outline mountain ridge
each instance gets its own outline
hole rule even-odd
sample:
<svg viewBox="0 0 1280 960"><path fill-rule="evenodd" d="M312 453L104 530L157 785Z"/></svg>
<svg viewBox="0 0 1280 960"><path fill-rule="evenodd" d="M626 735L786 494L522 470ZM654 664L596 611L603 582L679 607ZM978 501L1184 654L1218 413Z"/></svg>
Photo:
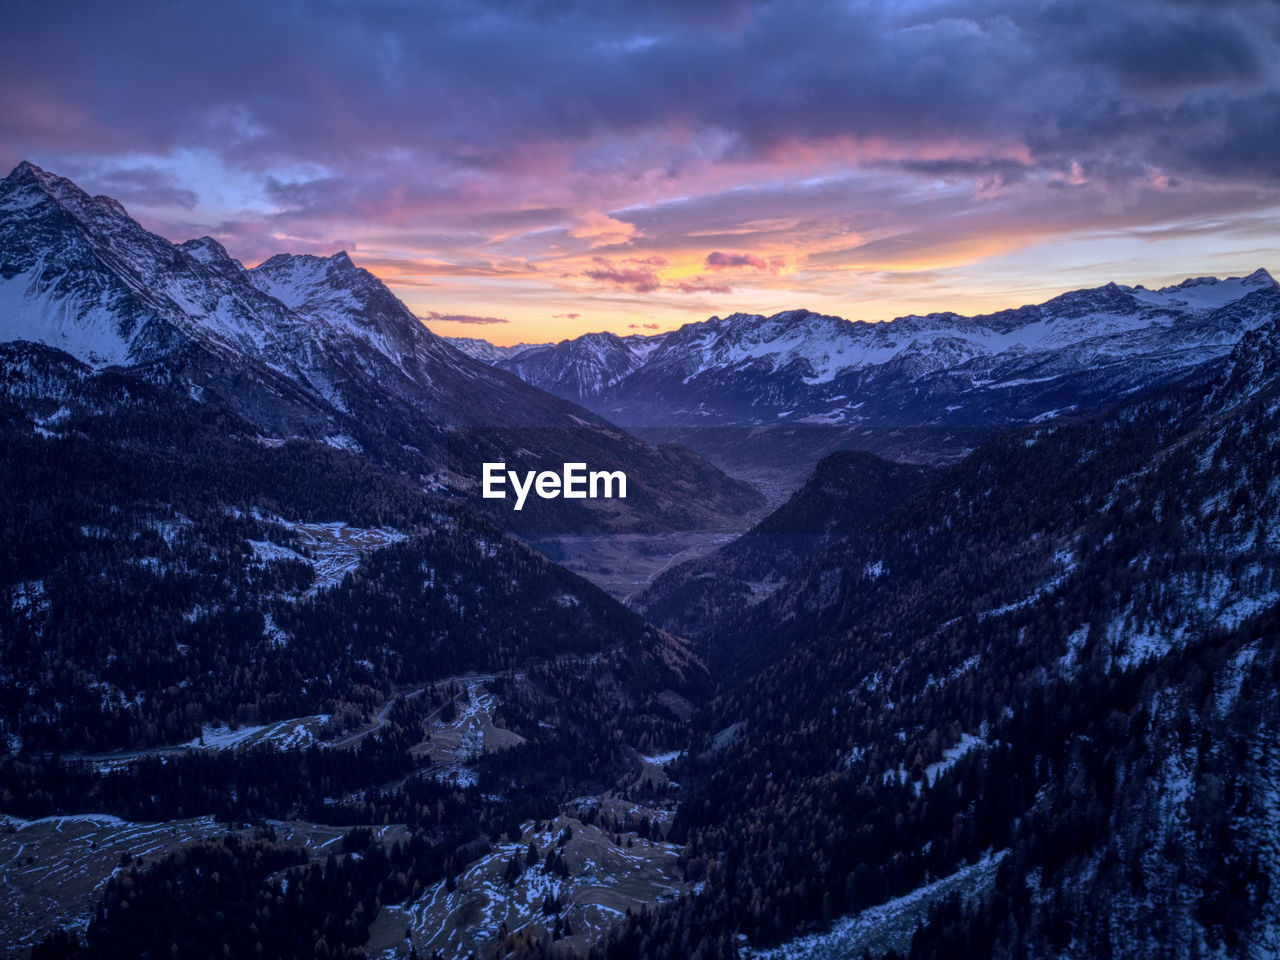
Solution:
<svg viewBox="0 0 1280 960"><path fill-rule="evenodd" d="M1044 302L968 317L951 312L901 316L878 324L804 311L790 310L769 316L741 313L694 322L651 338L654 344L641 361L590 392L580 390L570 370L589 361L596 333L555 345L565 359L558 366L521 363L519 355L495 361L545 388L575 391L583 403L624 424L641 427L689 425L768 426L786 424L897 426L927 424L995 427L1099 407L1119 382L1139 387L1167 379L1208 359L1222 358L1244 334L1280 309L1280 286L1263 267L1242 277L1195 277L1156 290L1113 283L1066 292Z"/></svg>

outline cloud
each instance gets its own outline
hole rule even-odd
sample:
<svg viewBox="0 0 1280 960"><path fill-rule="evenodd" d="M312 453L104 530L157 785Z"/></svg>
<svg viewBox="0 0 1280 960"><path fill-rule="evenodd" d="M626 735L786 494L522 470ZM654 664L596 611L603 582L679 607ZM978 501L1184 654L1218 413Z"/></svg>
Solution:
<svg viewBox="0 0 1280 960"><path fill-rule="evenodd" d="M575 219L568 233L574 238L587 240L591 248L627 244L642 235L634 224L597 212L590 212Z"/></svg>
<svg viewBox="0 0 1280 960"><path fill-rule="evenodd" d="M640 324L632 323L628 325L628 329L637 330L659 330L662 326L657 323L648 323Z"/></svg>
<svg viewBox="0 0 1280 960"><path fill-rule="evenodd" d="M616 261L597 255L592 258L592 267L583 271L581 275L619 290L628 290L635 293L648 294L662 291L686 294L697 293L709 293L726 294L732 292L732 287L719 279L703 275L679 275L665 280L660 271L671 264L666 257L655 255L642 258L634 257Z"/></svg>
<svg viewBox="0 0 1280 960"><path fill-rule="evenodd" d="M728 254L718 251L713 251L706 256L705 261L706 266L715 271L734 269L749 268L757 270L768 270L769 266L763 259L747 253Z"/></svg>
<svg viewBox="0 0 1280 960"><path fill-rule="evenodd" d="M597 256L592 258L595 264L593 268L582 271L583 276L618 289L628 289L637 293L650 293L661 288L662 284L652 264L636 260L625 261L620 265L603 257Z"/></svg>
<svg viewBox="0 0 1280 960"><path fill-rule="evenodd" d="M985 258L1060 238L1175 225L1185 219L1260 215L1280 204L1280 9L1272 0L1025 0L924 0L898 3L740 0L509 4L372 0L358 4L177 4L124 0L118 5L80 5L72 24L56 5L24 4L7 15L0 40L0 159L28 158L121 200L174 240L210 233L248 263L282 250L325 253L359 244L360 260L402 290L449 285L451 308L484 313L500 296L520 300L510 315L546 317L546 303L572 310L604 288L691 312L730 292L799 297L807 290L853 291L858 275L975 268ZM1052 283L1049 263L1033 282Z"/></svg>
<svg viewBox="0 0 1280 960"><path fill-rule="evenodd" d="M183 186L172 172L159 169L154 166L108 169L86 180L86 185L103 191L121 202L151 207L161 207L166 206L193 209L199 204L199 196L195 191Z"/></svg>
<svg viewBox="0 0 1280 960"><path fill-rule="evenodd" d="M281 5L265 15L248 0L215 6L136 3L79 10L74 30L55 9L33 5L9 18L0 48L0 87L8 107L0 124L0 140L17 148L168 154L176 149L211 149L238 165L263 172L316 164L345 177L399 163L421 170L418 186L452 188L455 175L479 185L489 176L552 167L601 186L683 179L708 163L784 161L832 146L855 164L878 158L993 158L1022 147L1036 163L1111 156L1206 172L1202 149L1236 142L1249 128L1247 105L1274 88L1279 10L1266 0L1202 3L1136 0L1119 8L1106 0L1020 3L947 0L925 4L742 3L703 5L695 17L673 4L562 5L552 17L542 5L448 4L417 8L385 0L313 10ZM632 238L624 221L593 209L571 228L576 237L607 245ZM1252 165L1253 175L1276 177L1274 168ZM75 118L75 139L60 118ZM239 27L252 15L254 31Z"/></svg>
<svg viewBox="0 0 1280 960"><path fill-rule="evenodd" d="M725 294L731 293L733 289L729 284L702 277L679 280L670 286L683 293L701 293L706 292L710 293Z"/></svg>
<svg viewBox="0 0 1280 960"><path fill-rule="evenodd" d="M427 319L439 322L446 322L481 325L510 323L510 321L503 318L465 314L448 314L432 311L427 314Z"/></svg>
<svg viewBox="0 0 1280 960"><path fill-rule="evenodd" d="M576 312L571 313L557 314L553 314L553 319L568 319L572 320L577 319L582 315Z"/></svg>

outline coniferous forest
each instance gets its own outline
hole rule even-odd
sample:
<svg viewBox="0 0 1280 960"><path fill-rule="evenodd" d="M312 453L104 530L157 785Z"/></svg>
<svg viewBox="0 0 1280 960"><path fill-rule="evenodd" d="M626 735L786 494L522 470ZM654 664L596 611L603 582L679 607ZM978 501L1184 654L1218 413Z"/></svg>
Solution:
<svg viewBox="0 0 1280 960"><path fill-rule="evenodd" d="M240 6L27 5L0 18L0 336L0 960L1266 960L1280 950L1280 286L1256 261L1277 255L1280 17L1262 2L770 4L385 3ZM591 472L610 492L576 494L570 478Z"/></svg>
<svg viewBox="0 0 1280 960"><path fill-rule="evenodd" d="M204 837L144 859L125 853L95 895L87 925L45 931L32 956L364 956L379 912L445 888L532 823L572 815L619 847L673 843L684 895L630 911L589 937L557 919L495 932L476 955L727 957L841 929L841 921L933 889L883 956L1143 956L1143 945L1242 957L1265 943L1272 923L1277 654L1274 461L1280 430L1272 328L1262 330L1189 386L1148 392L1094 417L1000 432L954 466L907 472L865 454L830 456L784 507L712 557L669 570L639 602L649 622L451 502L422 494L350 453L299 443L264 449L246 423L120 375L89 377L53 356L42 389L59 391L60 435L35 433L42 403L10 394L5 420L6 678L5 723L10 749L0 765L0 797L14 827L89 814L142 823L208 818ZM457 762L429 748L480 691L466 677L483 677L493 724L514 742ZM314 530L381 531L349 569L318 588L326 542ZM300 717L319 718L306 745L263 738L218 750L201 739ZM536 847L506 859L506 881L571 873L570 862ZM321 850L281 835L281 823L331 826L342 840ZM580 805L602 796L669 813L642 822ZM692 641L676 632L695 609L699 627ZM747 602L753 581L778 587Z"/></svg>

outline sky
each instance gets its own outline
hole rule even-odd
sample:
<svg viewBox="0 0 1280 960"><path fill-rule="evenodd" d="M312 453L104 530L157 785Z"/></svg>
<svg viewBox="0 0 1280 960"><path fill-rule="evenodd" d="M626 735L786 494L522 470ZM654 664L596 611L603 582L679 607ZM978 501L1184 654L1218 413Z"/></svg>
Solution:
<svg viewBox="0 0 1280 960"><path fill-rule="evenodd" d="M0 38L0 168L27 160L122 202L143 225L175 241L210 234L249 266L279 252L349 255L384 280L435 332L507 343L551 341L593 330L647 333L730 312L769 313L801 307L866 321L945 309L970 314L1044 300L1065 290L1112 281L1155 286L1199 275L1236 275L1280 267L1280 3L1245 0L782 2L630 0L431 0L47 3L9 4Z"/></svg>

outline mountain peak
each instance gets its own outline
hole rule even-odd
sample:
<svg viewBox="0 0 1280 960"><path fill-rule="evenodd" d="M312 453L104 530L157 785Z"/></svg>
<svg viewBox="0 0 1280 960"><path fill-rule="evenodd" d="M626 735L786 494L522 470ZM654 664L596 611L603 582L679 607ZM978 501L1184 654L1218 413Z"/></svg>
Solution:
<svg viewBox="0 0 1280 960"><path fill-rule="evenodd" d="M298 274L324 274L336 271L345 273L362 270L354 262L344 249L330 256L305 253L298 254L288 253L276 254L252 268L251 272L265 275L283 272Z"/></svg>
<svg viewBox="0 0 1280 960"><path fill-rule="evenodd" d="M7 185L37 185L47 190L62 187L72 187L79 190L71 181L45 170L28 160L23 160L17 164L6 178L2 182Z"/></svg>
<svg viewBox="0 0 1280 960"><path fill-rule="evenodd" d="M1230 277L1223 279L1213 276L1199 276L1185 279L1171 288L1165 289L1179 289L1184 290L1199 287L1211 287L1223 284L1237 283L1265 288L1276 287L1276 281L1265 268L1259 267L1250 274L1240 277Z"/></svg>
<svg viewBox="0 0 1280 960"><path fill-rule="evenodd" d="M179 247L203 263L207 263L231 259L224 246L212 237L204 236L183 242Z"/></svg>
<svg viewBox="0 0 1280 960"><path fill-rule="evenodd" d="M0 183L0 194L6 195L23 188L33 188L52 196L72 191L88 199L86 195L70 181L46 171L29 161L23 159Z"/></svg>
<svg viewBox="0 0 1280 960"><path fill-rule="evenodd" d="M12 170L6 180L12 179L19 180L23 179L30 180L42 180L51 176L45 171L31 162L24 159Z"/></svg>
<svg viewBox="0 0 1280 960"><path fill-rule="evenodd" d="M44 216L39 211L42 200L51 201L82 224L91 229L119 229L123 223L141 229L117 200L107 196L92 196L72 181L44 170L31 162L24 160L0 183L0 198L8 209L28 211L24 216Z"/></svg>

